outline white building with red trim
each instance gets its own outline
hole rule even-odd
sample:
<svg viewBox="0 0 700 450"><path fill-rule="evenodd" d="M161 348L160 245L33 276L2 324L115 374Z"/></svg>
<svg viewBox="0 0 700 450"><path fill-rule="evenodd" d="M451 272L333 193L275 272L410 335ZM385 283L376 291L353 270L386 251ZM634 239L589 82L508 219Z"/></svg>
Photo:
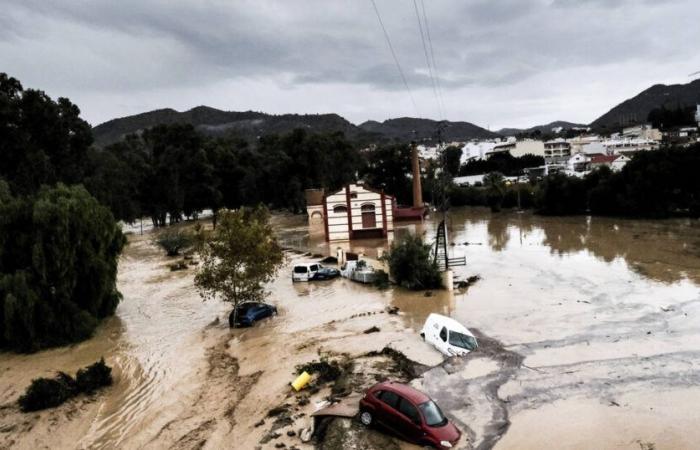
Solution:
<svg viewBox="0 0 700 450"><path fill-rule="evenodd" d="M384 238L394 231L393 216L394 197L383 192L371 188L363 184L348 184L338 191L326 194L323 199L323 213L326 241L338 241L371 238Z"/></svg>

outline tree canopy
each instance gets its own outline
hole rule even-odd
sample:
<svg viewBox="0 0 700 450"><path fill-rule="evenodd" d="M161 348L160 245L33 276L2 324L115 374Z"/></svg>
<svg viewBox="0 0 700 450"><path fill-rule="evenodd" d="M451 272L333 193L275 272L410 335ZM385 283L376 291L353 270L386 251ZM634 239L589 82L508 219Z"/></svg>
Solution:
<svg viewBox="0 0 700 450"><path fill-rule="evenodd" d="M391 275L398 284L405 288L414 290L439 288L441 285L441 278L439 270L437 266L431 257L431 246L423 243L421 237L410 234L406 234L399 240L392 243L388 257L388 261Z"/></svg>
<svg viewBox="0 0 700 450"><path fill-rule="evenodd" d="M218 295L225 301L231 302L234 306L234 311L238 303L263 300L265 292L263 284L271 279L283 262L283 253L274 236L269 220L269 212L263 207L237 209L235 210L220 210L219 215L219 224L202 246L201 251L202 266L195 277L195 284L204 299L210 299Z"/></svg>
<svg viewBox="0 0 700 450"><path fill-rule="evenodd" d="M59 182L70 184L81 182L86 170L86 156L92 141L91 126L79 117L80 112L78 107L64 97L54 101L41 91L30 89L24 90L20 82L4 73L0 73L0 177L7 181L12 192L20 194L30 194L36 192L42 184L50 185Z"/></svg>
<svg viewBox="0 0 700 450"><path fill-rule="evenodd" d="M27 351L79 341L90 336L101 319L113 314L121 297L116 288L117 258L126 240L110 211L98 203L82 186L70 187L60 184L54 188L44 187L34 196L13 197L6 183L0 181L0 347L21 351Z"/></svg>

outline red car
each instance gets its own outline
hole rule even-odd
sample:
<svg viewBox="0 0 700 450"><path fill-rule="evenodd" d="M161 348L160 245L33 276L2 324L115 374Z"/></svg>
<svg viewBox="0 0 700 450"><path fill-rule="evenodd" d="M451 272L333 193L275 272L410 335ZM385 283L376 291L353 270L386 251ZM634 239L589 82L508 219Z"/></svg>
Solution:
<svg viewBox="0 0 700 450"><path fill-rule="evenodd" d="M445 417L440 409L429 396L407 385L393 382L383 382L375 385L368 390L360 402L360 421L367 426L377 423L389 429L408 441L422 445L440 449L451 448L457 443L461 436L461 432Z"/></svg>

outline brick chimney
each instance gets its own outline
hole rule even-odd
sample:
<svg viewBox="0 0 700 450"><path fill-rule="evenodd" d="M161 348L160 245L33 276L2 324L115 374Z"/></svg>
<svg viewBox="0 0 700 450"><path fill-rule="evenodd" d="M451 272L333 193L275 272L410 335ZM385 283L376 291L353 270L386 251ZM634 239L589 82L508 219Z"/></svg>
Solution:
<svg viewBox="0 0 700 450"><path fill-rule="evenodd" d="M420 208L424 207L422 196L421 175L420 169L420 165L417 146L415 142L411 142L411 147L412 168L413 176L413 208Z"/></svg>

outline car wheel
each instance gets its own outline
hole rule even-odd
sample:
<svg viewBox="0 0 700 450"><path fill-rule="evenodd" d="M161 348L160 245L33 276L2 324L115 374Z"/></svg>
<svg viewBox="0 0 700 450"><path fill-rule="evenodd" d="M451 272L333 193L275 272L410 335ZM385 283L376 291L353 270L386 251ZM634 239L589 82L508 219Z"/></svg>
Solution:
<svg viewBox="0 0 700 450"><path fill-rule="evenodd" d="M371 425L373 421L373 417L371 413L370 412L365 410L366 411L361 411L360 416L360 420L362 424L366 426L370 426Z"/></svg>

